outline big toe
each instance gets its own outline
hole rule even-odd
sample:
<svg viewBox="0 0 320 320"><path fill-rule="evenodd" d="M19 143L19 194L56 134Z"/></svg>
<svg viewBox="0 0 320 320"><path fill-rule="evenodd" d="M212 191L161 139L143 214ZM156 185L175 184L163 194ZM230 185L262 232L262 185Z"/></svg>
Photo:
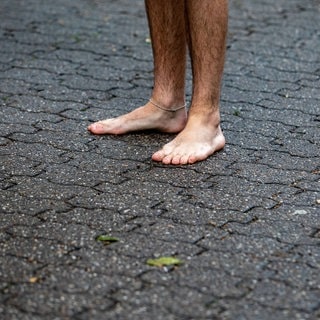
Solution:
<svg viewBox="0 0 320 320"><path fill-rule="evenodd" d="M105 128L103 124L98 122L97 122L95 123L94 123L88 126L88 130L93 133L96 134L103 134L105 132Z"/></svg>
<svg viewBox="0 0 320 320"><path fill-rule="evenodd" d="M88 130L92 132L94 132L100 129L99 128L100 125L96 123L92 123L94 124L90 124L88 127Z"/></svg>
<svg viewBox="0 0 320 320"><path fill-rule="evenodd" d="M163 150L160 150L156 152L152 155L152 160L160 162L164 159L165 155L165 154Z"/></svg>

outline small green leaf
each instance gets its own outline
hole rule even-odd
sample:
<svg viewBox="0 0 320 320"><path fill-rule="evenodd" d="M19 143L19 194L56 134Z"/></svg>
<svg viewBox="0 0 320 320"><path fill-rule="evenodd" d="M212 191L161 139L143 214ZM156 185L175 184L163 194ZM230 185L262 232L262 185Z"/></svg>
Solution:
<svg viewBox="0 0 320 320"><path fill-rule="evenodd" d="M170 266L174 265L175 266L180 265L183 263L180 259L172 257L159 257L161 258L153 259L149 259L147 260L147 264L150 266L161 267L166 266Z"/></svg>
<svg viewBox="0 0 320 320"><path fill-rule="evenodd" d="M237 109L235 111L234 109L233 115L236 116L240 116L240 111L241 110Z"/></svg>
<svg viewBox="0 0 320 320"><path fill-rule="evenodd" d="M75 42L77 43L81 42L82 39L81 38L79 35L73 35L72 37Z"/></svg>
<svg viewBox="0 0 320 320"><path fill-rule="evenodd" d="M119 240L118 238L106 235L100 235L96 237L96 241L98 241L102 242L107 245L114 242L118 242Z"/></svg>

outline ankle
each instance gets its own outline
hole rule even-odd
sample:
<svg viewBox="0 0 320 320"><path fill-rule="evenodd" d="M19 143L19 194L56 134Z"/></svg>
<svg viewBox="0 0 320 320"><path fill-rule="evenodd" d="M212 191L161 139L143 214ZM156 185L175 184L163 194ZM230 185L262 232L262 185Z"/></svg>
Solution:
<svg viewBox="0 0 320 320"><path fill-rule="evenodd" d="M176 105L171 105L170 107L166 107L156 102L151 98L149 101L152 105L159 109L163 111L174 113L178 111L186 108L186 104Z"/></svg>
<svg viewBox="0 0 320 320"><path fill-rule="evenodd" d="M180 92L168 92L170 91L165 92L159 91L161 92L154 90L151 96L151 100L157 104L161 105L163 108L167 109L176 108L185 105L185 98L184 91Z"/></svg>
<svg viewBox="0 0 320 320"><path fill-rule="evenodd" d="M210 107L210 108L204 106L198 107L197 107L193 105L190 109L188 116L189 119L196 122L199 121L203 124L214 125L212 126L217 127L220 125L221 119L219 108L214 108Z"/></svg>

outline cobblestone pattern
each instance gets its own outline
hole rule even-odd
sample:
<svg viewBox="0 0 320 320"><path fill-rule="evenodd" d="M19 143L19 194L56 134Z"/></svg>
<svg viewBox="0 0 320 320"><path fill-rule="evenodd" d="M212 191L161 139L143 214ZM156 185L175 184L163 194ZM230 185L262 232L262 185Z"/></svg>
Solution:
<svg viewBox="0 0 320 320"><path fill-rule="evenodd" d="M1 155L0 188L0 309L1 319L320 319L320 197L319 187L320 95L320 60L319 1L230 0L230 28L222 100L223 127L228 143L224 151L197 165L181 167L164 166L150 162L150 155L173 136L151 132L120 136L95 137L85 131L90 121L121 114L144 102L149 96L152 83L152 57L143 3L139 0L73 0L39 1L0 0L0 145ZM161 256L175 256L185 261L181 267L156 268L148 266L145 260ZM94 240L100 233L118 237L119 241L106 246ZM190 73L188 79L188 96L190 100Z"/></svg>

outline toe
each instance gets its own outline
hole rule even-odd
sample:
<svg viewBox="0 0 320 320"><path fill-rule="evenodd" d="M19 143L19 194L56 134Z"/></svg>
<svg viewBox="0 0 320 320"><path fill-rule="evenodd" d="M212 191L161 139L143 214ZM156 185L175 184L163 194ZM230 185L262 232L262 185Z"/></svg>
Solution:
<svg viewBox="0 0 320 320"><path fill-rule="evenodd" d="M90 124L88 127L88 130L92 132L93 133L95 133L97 130L97 124L96 123L92 123L94 124Z"/></svg>
<svg viewBox="0 0 320 320"><path fill-rule="evenodd" d="M161 150L160 150L156 152L152 155L152 160L156 161L161 162L165 156L164 152Z"/></svg>
<svg viewBox="0 0 320 320"><path fill-rule="evenodd" d="M184 165L189 163L188 162L189 159L187 155L183 155L185 156L182 156L180 160L180 164Z"/></svg>
<svg viewBox="0 0 320 320"><path fill-rule="evenodd" d="M200 154L191 154L189 157L188 162L189 164L193 164L197 162L202 161L208 158L208 157L213 153L208 150L209 151L198 153Z"/></svg>
<svg viewBox="0 0 320 320"><path fill-rule="evenodd" d="M175 165L177 165L181 164L181 156L179 155L175 155L172 159L171 163Z"/></svg>
<svg viewBox="0 0 320 320"><path fill-rule="evenodd" d="M196 162L201 160L202 159L198 159L195 155L190 155L188 158L188 163L190 164L194 164Z"/></svg>
<svg viewBox="0 0 320 320"><path fill-rule="evenodd" d="M91 124L88 128L88 130L95 134L103 134L105 130L103 124L98 122Z"/></svg>
<svg viewBox="0 0 320 320"><path fill-rule="evenodd" d="M165 164L171 164L172 162L172 158L173 158L171 154L170 154L166 156L162 159L162 163Z"/></svg>

